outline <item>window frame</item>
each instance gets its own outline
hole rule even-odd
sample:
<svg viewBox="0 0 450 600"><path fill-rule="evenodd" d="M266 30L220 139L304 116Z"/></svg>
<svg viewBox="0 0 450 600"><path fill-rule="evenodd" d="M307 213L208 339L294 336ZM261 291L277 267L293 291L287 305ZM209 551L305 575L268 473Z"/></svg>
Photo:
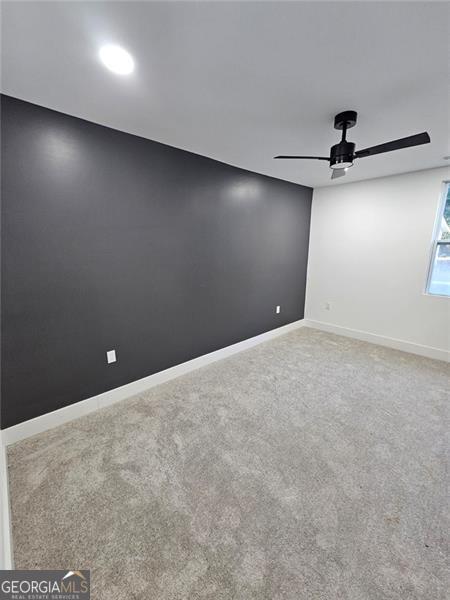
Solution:
<svg viewBox="0 0 450 600"><path fill-rule="evenodd" d="M442 220L447 200L447 196L450 190L450 180L444 180L442 183L440 197L434 225L430 256L426 281L425 294L434 297L445 298L450 299L450 295L442 294L437 294L430 291L430 286L432 281L433 269L435 262L437 252L440 245L450 245L450 240L440 240L440 236L442 224Z"/></svg>

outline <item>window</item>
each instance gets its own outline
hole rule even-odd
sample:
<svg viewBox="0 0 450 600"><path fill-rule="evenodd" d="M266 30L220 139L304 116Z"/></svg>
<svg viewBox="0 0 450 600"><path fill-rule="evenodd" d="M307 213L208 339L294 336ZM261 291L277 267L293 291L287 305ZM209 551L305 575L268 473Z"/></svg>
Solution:
<svg viewBox="0 0 450 600"><path fill-rule="evenodd" d="M444 188L443 199L440 208L433 247L432 257L428 282L427 291L431 294L445 296L450 296L450 183L447 183Z"/></svg>

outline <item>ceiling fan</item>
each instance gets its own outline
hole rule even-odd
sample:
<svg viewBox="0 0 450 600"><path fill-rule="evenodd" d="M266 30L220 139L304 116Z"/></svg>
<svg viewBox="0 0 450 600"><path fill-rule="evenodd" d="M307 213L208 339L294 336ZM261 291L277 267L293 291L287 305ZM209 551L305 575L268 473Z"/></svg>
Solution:
<svg viewBox="0 0 450 600"><path fill-rule="evenodd" d="M332 146L328 157L322 156L293 156L281 155L273 157L276 159L311 159L328 161L332 172L331 179L333 179L344 176L353 163L356 158L361 158L428 143L430 142L430 138L429 133L425 132L366 148L355 152L355 144L346 140L346 136L347 130L355 126L357 121L357 112L353 111L345 111L336 115L334 121L334 128L338 130L342 130L342 137L340 142Z"/></svg>

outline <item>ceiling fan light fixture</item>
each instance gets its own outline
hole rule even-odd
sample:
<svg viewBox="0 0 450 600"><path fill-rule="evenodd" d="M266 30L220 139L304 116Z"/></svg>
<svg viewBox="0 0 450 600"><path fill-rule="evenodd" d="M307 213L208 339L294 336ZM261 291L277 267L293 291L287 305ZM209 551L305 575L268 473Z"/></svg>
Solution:
<svg viewBox="0 0 450 600"><path fill-rule="evenodd" d="M353 162L344 160L340 162L336 162L332 164L330 164L330 167L333 169L343 169L347 170L349 168L353 166Z"/></svg>

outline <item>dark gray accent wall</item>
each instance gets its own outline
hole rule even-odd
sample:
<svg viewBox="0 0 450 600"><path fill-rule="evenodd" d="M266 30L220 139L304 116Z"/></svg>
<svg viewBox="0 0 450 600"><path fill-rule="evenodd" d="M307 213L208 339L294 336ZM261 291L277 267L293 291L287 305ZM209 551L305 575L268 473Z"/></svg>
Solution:
<svg viewBox="0 0 450 600"><path fill-rule="evenodd" d="M92 396L303 317L312 189L249 172L194 154L75 118L12 98L2 96L2 424L4 428ZM116 348L118 363L107 365L105 352ZM281 315L275 315L275 305L281 305Z"/></svg>

